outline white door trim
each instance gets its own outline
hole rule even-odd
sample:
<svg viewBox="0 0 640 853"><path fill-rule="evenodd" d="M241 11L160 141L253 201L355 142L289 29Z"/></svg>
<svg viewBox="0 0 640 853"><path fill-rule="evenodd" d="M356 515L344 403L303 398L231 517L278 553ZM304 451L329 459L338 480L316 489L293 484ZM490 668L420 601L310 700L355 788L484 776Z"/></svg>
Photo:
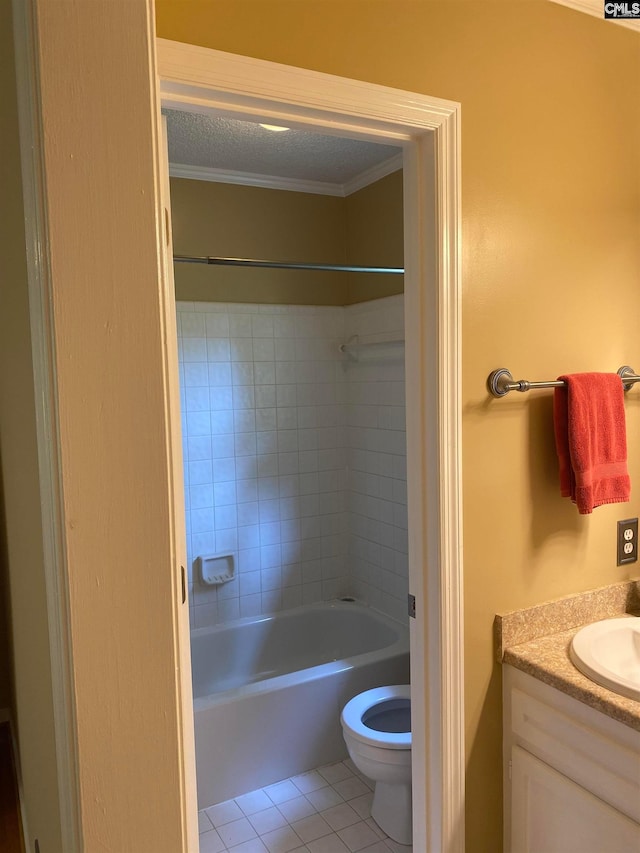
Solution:
<svg viewBox="0 0 640 853"><path fill-rule="evenodd" d="M181 599L180 571L175 559L185 562L179 505L182 493L182 474L173 465L167 483L167 494L174 510L176 526L170 532L175 553L170 554L172 625L166 628L182 660L174 667L175 683L160 706L160 728L173 701L178 713L178 730L173 741L164 743L168 757L176 757L175 774L170 780L171 800L156 804L151 796L145 814L132 816L125 801L125 825L110 813L123 803L117 798L132 767L123 762L117 775L103 781L100 767L83 761L79 744L78 711L82 695L74 682L74 652L86 637L72 637L70 616L79 600L69 582L67 532L74 525L65 519L63 486L73 485L70 477L64 478L61 463L59 384L56 354L66 342L58 336L52 313L57 280L52 262L51 230L61 220L51 219L49 175L50 166L44 159L47 119L40 87L47 81L47 38L65 16L73 20L73 38L93 37L89 14L70 15L64 4L48 4L48 15L42 13L47 0L12 0L25 226L25 247L33 373L43 547L43 570L46 592L52 690L52 702L61 843L65 853L81 852L111 819L116 828L112 836L136 840L152 820L157 835L161 834L159 809L171 812L165 824L181 840L183 853L197 849L195 771L191 712L186 722L181 717L191 708L189 651L180 640L181 629L188 635L188 611ZM155 95L156 70L154 50L142 56L139 51L154 45L153 0L136 0L136 34L146 19L147 37L136 42L138 52L130 52L141 68L147 62L148 81ZM164 336L174 307L172 282L164 278L165 264L162 249L163 222L159 205L156 216L158 257L156 266L161 314L161 332ZM133 697L145 692L121 670L113 683L114 703L118 701L125 717ZM153 176L142 190L160 202L159 154L153 143L146 154L153 163ZM111 76L112 70L107 63L97 70L83 89L88 98ZM157 365L166 380L160 404L178 399L169 389L172 364ZM100 107L91 116L80 116L78 127L93 129L100 116ZM179 419L164 408L162 424L169 435ZM147 89L137 100L159 123L159 108L145 100ZM104 22L111 12L106 2L96 3L96 11ZM158 779L146 771L145 784L157 793ZM25 822L25 844L30 850L34 841ZM98 241L78 248L78 255L92 250ZM173 483L179 482L179 495L173 493ZM145 767L136 766L137 775L145 774ZM114 565L119 578L127 575ZM108 176L110 164L100 164L105 170ZM189 690L188 698L182 693L185 684ZM175 443L166 448L170 457ZM119 614L113 606L115 625ZM178 813L181 825L172 821ZM85 799L81 803L81 781ZM36 815L41 824L46 816ZM110 652L105 643L105 658Z"/></svg>
<svg viewBox="0 0 640 853"><path fill-rule="evenodd" d="M61 838L64 851L79 851L83 848L80 803L77 736L75 721L75 699L72 686L73 658L70 631L61 476L59 464L58 418L55 361L55 335L52 324L50 300L51 280L45 210L46 184L41 154L43 146L39 109L39 70L35 52L36 36L35 13L33 2L12 1L23 196L31 340L33 367L44 568L52 681L53 718L56 753ZM23 825L26 848L30 847L29 829L23 809Z"/></svg>
<svg viewBox="0 0 640 853"><path fill-rule="evenodd" d="M438 853L461 853L464 849L464 748L460 394L460 106L453 102L161 39L157 43L161 99L164 107L262 120L380 142L398 142L404 149L405 225L405 311L407 342L407 386L415 392L407 396L407 450L411 462L408 478L409 503L410 585L419 610L411 631L414 773L414 849Z"/></svg>

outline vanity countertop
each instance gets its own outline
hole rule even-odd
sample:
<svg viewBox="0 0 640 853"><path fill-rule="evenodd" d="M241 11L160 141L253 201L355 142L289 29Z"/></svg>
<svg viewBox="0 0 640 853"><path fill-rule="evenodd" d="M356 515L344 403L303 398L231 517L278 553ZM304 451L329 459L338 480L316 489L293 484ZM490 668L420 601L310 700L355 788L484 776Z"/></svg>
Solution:
<svg viewBox="0 0 640 853"><path fill-rule="evenodd" d="M591 681L576 668L569 657L569 646L574 635L581 626L504 649L503 662L523 671L622 723L640 731L640 702L620 695Z"/></svg>
<svg viewBox="0 0 640 853"><path fill-rule="evenodd" d="M498 660L519 669L626 725L640 732L640 702L620 695L591 681L574 666L568 653L572 638L582 626L602 619L637 612L639 581L630 581L523 610L496 616L494 627Z"/></svg>

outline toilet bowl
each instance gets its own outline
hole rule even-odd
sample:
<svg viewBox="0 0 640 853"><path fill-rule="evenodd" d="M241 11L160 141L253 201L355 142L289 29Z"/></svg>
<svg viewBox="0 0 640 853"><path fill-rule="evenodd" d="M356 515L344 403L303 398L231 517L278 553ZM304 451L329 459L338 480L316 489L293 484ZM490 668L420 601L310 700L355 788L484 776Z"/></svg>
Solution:
<svg viewBox="0 0 640 853"><path fill-rule="evenodd" d="M351 759L361 773L376 783L371 815L382 830L391 838L401 844L412 844L410 685L398 685L375 688L358 694L345 705L341 718L344 739Z"/></svg>

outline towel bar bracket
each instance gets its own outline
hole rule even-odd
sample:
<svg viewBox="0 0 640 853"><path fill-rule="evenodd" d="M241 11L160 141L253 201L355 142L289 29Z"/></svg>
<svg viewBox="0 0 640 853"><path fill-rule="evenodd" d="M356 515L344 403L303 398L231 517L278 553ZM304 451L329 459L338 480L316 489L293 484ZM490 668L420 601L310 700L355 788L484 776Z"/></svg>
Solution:
<svg viewBox="0 0 640 853"><path fill-rule="evenodd" d="M503 397L511 391L526 392L533 389L551 387L561 387L564 383L560 381L533 382L528 380L514 380L509 370L502 368L492 372L489 376L487 381L488 389L494 397Z"/></svg>
<svg viewBox="0 0 640 853"><path fill-rule="evenodd" d="M489 376L487 382L488 391L495 397L500 397L504 396L511 390L510 386L515 383L509 369L502 368L493 371Z"/></svg>
<svg viewBox="0 0 640 853"><path fill-rule="evenodd" d="M630 390L638 379L632 367L626 365L621 367L617 371L617 373L620 377L622 381L625 392ZM633 377L632 381L625 381L628 376L630 380L632 376Z"/></svg>

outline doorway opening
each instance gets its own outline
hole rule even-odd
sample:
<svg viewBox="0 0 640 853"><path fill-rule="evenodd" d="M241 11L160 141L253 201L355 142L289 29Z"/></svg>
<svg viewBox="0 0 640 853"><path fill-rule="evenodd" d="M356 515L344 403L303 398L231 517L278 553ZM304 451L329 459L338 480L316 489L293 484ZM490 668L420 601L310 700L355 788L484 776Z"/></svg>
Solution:
<svg viewBox="0 0 640 853"><path fill-rule="evenodd" d="M348 757L340 722L342 708L362 691L409 683L408 568L404 356L402 151L393 146L169 110L167 121L182 418L198 803L203 845L247 835L289 836L292 844L323 838L323 845L343 846L338 831L371 843L386 835L384 825L369 824L375 779L364 778ZM391 840L410 840L409 813ZM379 732L380 744L398 739ZM407 760L405 786L409 789L411 767Z"/></svg>
<svg viewBox="0 0 640 853"><path fill-rule="evenodd" d="M459 405L458 235L457 230L458 202L457 105L426 98L416 111L415 96L305 72L283 67L159 41L159 53L162 105L166 109L268 123L375 143L403 147L405 289L404 316L406 343L408 494L409 589L418 606L410 628L413 737L414 842L418 849L462 849L461 813L463 800L460 513Z"/></svg>

